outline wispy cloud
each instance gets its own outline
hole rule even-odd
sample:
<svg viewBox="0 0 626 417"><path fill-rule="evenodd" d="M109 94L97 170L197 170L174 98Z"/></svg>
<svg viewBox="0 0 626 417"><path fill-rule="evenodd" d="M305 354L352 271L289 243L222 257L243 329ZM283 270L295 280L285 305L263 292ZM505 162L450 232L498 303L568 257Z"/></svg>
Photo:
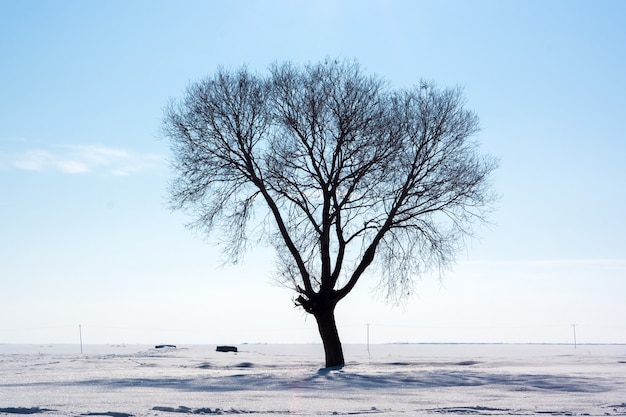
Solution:
<svg viewBox="0 0 626 417"><path fill-rule="evenodd" d="M112 175L127 175L148 170L162 164L163 156L155 154L141 154L121 149L97 145L67 145L50 148L28 149L11 157L8 165L14 169L45 172L55 171L67 174L106 173Z"/></svg>

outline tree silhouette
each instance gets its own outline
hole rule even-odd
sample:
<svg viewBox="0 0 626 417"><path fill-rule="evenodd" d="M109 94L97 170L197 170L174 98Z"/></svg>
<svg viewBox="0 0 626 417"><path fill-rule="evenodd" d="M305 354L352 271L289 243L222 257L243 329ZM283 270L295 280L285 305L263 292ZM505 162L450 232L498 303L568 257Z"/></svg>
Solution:
<svg viewBox="0 0 626 417"><path fill-rule="evenodd" d="M181 101L171 101L164 113L163 128L171 143L176 174L170 200L173 208L189 211L195 220L190 224L225 241L224 252L235 262L251 244L264 243L272 245L277 252L278 277L297 293L293 301L316 319L325 350L327 368L345 364L334 313L337 303L349 294L367 270L377 277L388 298L396 301L410 294L413 279L431 269L447 269L475 223L484 222L495 198L490 188L490 175L498 163L488 155L481 155L474 136L478 129L478 116L465 109L461 88L442 89L427 81L411 89L392 89L379 77L365 75L357 62L330 60L298 67L290 63L272 65L266 77L251 73L244 67L234 71L219 69L214 75L190 85Z"/></svg>

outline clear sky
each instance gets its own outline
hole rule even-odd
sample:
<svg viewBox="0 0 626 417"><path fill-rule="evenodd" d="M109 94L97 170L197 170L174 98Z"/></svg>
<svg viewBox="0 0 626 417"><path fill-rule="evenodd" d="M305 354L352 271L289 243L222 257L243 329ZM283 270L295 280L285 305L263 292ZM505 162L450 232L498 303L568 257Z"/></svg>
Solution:
<svg viewBox="0 0 626 417"><path fill-rule="evenodd" d="M417 283L417 295L396 309L371 294L375 281L364 281L337 308L337 319L343 343L365 343L368 323L371 342L573 342L574 323L578 342L626 342L626 166L626 1L499 1L364 1L162 1L2 0L0 10L0 343L77 343L80 324L84 343L319 343L314 320L293 306L291 292L271 284L272 252L260 247L237 266L222 266L218 249L183 226L191 219L167 209L167 183L174 176L168 165L169 147L159 132L163 108L169 98L181 96L189 83L215 71L217 67L236 68L243 64L262 73L272 62L289 60L299 64L331 57L356 58L367 71L387 78L394 87L409 87L426 78L444 86L463 85L468 106L480 116L482 150L501 158L494 185L502 196L490 227L480 230L481 239L469 242L453 270L440 282L436 276L425 276Z"/></svg>

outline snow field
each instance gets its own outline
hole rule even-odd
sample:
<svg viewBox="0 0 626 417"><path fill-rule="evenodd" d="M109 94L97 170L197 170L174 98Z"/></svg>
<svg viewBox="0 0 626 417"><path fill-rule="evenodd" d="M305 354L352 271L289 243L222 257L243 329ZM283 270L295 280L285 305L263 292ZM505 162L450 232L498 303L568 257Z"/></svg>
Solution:
<svg viewBox="0 0 626 417"><path fill-rule="evenodd" d="M156 349L150 346L85 346L83 355L77 346L0 345L0 415L38 414L42 417L99 415L112 417L250 414L261 416L292 415L296 416L363 415L405 416L420 415L626 415L626 345L586 345L577 347L562 345L464 345L410 344L371 345L349 345L345 346L347 365L341 369L323 369L323 351L321 345L239 345L239 353L215 352L215 346L180 346L176 348Z"/></svg>

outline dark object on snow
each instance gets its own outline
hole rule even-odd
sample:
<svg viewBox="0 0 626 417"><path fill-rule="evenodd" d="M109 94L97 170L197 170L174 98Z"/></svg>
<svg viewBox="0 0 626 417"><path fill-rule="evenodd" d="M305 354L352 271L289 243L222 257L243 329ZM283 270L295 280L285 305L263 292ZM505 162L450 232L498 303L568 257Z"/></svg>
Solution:
<svg viewBox="0 0 626 417"><path fill-rule="evenodd" d="M216 351L221 352L238 352L238 351L237 347L233 346L217 346Z"/></svg>
<svg viewBox="0 0 626 417"><path fill-rule="evenodd" d="M212 408L204 408L192 409L188 407L183 406L179 406L178 408L169 407L155 406L151 410L159 411L175 413L190 414L198 414L202 415L207 414L223 414L222 410L219 408L210 409ZM237 410L231 410L230 413L237 414L241 413Z"/></svg>
<svg viewBox="0 0 626 417"><path fill-rule="evenodd" d="M30 408L18 407L9 407L7 408L0 408L0 413L13 414L23 414L21 415L32 414L43 413L49 411L57 411L50 409L35 407Z"/></svg>
<svg viewBox="0 0 626 417"><path fill-rule="evenodd" d="M156 345L155 347L156 349L169 348L176 348L176 346L174 345L165 344L163 345Z"/></svg>

